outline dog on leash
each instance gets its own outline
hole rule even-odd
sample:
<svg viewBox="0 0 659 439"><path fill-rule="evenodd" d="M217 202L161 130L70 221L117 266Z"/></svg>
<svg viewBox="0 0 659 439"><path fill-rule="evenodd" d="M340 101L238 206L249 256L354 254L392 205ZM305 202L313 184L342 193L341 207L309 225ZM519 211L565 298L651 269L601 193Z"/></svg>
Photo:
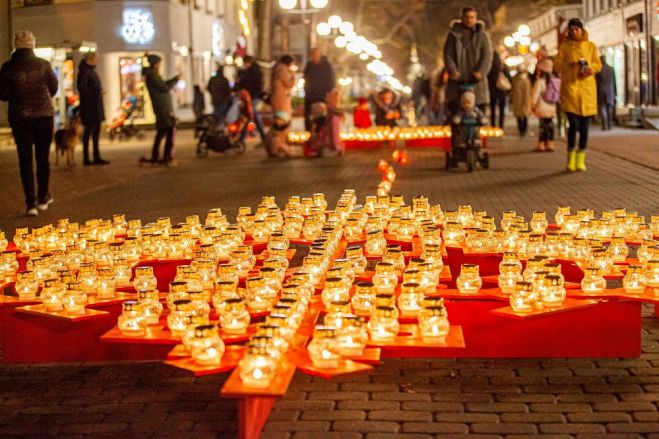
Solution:
<svg viewBox="0 0 659 439"><path fill-rule="evenodd" d="M66 155L67 166L71 167L75 166L74 157L74 151L79 141L82 129L82 123L80 115L76 115L71 118L69 125L67 128L57 130L54 137L56 148L56 165L59 165L59 155Z"/></svg>

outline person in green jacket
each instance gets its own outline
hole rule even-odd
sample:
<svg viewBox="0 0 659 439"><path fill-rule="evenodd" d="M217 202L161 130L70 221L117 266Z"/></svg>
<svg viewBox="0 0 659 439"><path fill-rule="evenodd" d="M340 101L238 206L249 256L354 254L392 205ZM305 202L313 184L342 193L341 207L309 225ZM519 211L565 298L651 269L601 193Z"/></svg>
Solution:
<svg viewBox="0 0 659 439"><path fill-rule="evenodd" d="M154 113L156 117L156 125L157 131L152 150L151 158L142 157L139 161L143 163L162 164L168 166L176 166L176 162L173 157L174 138L175 134L176 124L170 91L176 84L179 81L180 73L166 81L162 78L160 72L162 59L158 55L151 54L147 56L148 66L143 68L142 73L145 79L146 86L149 93ZM161 142L163 137L166 137L163 157L161 160L159 151Z"/></svg>

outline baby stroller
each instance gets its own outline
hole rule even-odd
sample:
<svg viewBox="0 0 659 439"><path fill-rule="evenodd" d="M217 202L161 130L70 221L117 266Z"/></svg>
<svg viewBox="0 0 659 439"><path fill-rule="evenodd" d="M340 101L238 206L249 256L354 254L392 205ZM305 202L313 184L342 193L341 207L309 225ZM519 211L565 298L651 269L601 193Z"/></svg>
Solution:
<svg viewBox="0 0 659 439"><path fill-rule="evenodd" d="M226 120L218 120L212 115L204 115L200 120L198 127L200 133L196 153L199 158L207 157L209 149L216 152L229 154L234 153L242 153L247 149L243 139L247 133L251 133L255 127L250 94L245 90L241 90L237 92L238 106L238 115L236 119L232 121Z"/></svg>
<svg viewBox="0 0 659 439"><path fill-rule="evenodd" d="M484 125L484 116L481 110L476 107L475 102L475 95L473 92L473 84L461 84L460 89L461 93L459 101L459 109L451 120L451 151L446 151L445 164L446 171L457 167L461 163L466 163L468 172L472 172L478 164L484 169L489 169L489 154L484 149L480 135L480 127Z"/></svg>
<svg viewBox="0 0 659 439"><path fill-rule="evenodd" d="M127 140L133 137L141 140L144 136L143 132L135 126L134 120L135 118L135 112L137 105L137 98L134 96L129 96L122 103L120 109L120 113L113 119L106 129L110 140L113 141L116 137L120 140Z"/></svg>

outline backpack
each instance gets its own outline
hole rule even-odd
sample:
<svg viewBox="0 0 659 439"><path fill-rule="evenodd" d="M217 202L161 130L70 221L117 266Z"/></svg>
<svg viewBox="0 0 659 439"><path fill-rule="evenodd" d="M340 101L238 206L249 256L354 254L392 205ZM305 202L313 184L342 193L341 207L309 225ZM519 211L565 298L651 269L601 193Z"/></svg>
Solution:
<svg viewBox="0 0 659 439"><path fill-rule="evenodd" d="M560 94L561 82L560 78L551 74L547 82L545 91L542 94L542 99L546 102L552 104L556 104L560 102Z"/></svg>

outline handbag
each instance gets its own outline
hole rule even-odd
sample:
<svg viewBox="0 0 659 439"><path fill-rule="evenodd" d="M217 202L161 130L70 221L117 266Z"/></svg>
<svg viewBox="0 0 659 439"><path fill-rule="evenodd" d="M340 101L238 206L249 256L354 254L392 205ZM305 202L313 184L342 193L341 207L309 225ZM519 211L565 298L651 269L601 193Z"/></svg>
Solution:
<svg viewBox="0 0 659 439"><path fill-rule="evenodd" d="M497 77L496 84L495 83L496 88L502 91L509 91L512 89L512 85L510 81L503 73L504 72L500 72Z"/></svg>

